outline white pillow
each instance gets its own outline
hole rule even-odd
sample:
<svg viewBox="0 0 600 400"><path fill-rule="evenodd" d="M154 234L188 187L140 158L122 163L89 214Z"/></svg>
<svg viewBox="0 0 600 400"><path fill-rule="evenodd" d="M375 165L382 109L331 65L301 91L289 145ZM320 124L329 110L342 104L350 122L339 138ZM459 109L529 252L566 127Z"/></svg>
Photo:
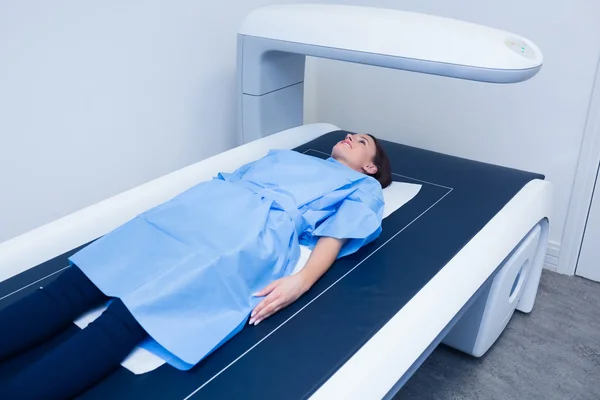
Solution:
<svg viewBox="0 0 600 400"><path fill-rule="evenodd" d="M423 185L401 182L393 182L392 184L383 190L383 195L385 203L383 219L400 208L417 195Z"/></svg>

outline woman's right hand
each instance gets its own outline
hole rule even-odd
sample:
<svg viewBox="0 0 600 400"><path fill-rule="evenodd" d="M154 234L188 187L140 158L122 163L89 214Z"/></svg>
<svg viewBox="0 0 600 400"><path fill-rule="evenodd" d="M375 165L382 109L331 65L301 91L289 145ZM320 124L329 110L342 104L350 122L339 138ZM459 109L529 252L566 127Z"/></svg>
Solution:
<svg viewBox="0 0 600 400"><path fill-rule="evenodd" d="M273 282L259 292L254 295L260 297L266 296L255 308L251 314L249 323L257 325L262 321L295 301L307 291L309 288L303 274L296 274L279 279Z"/></svg>

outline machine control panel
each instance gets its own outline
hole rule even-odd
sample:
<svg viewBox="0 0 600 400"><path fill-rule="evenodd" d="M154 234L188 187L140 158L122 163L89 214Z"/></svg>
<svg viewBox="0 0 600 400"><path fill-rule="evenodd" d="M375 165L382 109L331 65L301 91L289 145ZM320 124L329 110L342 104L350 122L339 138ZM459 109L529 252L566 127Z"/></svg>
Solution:
<svg viewBox="0 0 600 400"><path fill-rule="evenodd" d="M523 40L515 37L508 37L505 42L506 46L513 51L529 59L534 60L536 57L535 51Z"/></svg>

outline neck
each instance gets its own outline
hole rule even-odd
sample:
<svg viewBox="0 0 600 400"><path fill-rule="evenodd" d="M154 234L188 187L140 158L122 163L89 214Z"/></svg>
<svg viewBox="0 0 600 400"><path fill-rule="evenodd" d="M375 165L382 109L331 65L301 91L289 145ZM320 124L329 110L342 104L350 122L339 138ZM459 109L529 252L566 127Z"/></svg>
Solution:
<svg viewBox="0 0 600 400"><path fill-rule="evenodd" d="M363 170L358 170L354 168L347 162L343 159L334 157L331 158L335 159L338 162L346 166L351 169L361 173L365 173L364 172Z"/></svg>

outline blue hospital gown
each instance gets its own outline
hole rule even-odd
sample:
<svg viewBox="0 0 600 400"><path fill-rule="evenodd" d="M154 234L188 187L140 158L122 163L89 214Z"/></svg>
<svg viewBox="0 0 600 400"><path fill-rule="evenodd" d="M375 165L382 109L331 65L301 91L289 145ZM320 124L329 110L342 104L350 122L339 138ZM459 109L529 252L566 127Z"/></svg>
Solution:
<svg viewBox="0 0 600 400"><path fill-rule="evenodd" d="M232 173L221 173L213 179L199 184L166 202L143 213L69 257L107 296L121 299L151 338L142 345L176 368L184 370L192 367L238 332L246 322L252 310L262 299L252 295L271 282L291 274L299 258L300 245L314 247L319 237L326 236L348 239L338 257L348 255L380 235L384 203L382 188L374 178L353 170L332 158L325 160L289 150L272 150L265 157L241 167Z"/></svg>

